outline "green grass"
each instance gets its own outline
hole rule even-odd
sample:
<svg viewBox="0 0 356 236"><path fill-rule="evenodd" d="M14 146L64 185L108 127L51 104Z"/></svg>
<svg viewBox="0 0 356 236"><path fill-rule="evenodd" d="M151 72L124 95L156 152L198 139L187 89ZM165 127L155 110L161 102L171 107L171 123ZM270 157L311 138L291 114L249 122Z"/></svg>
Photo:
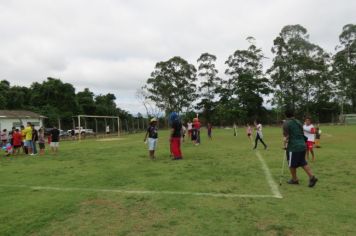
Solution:
<svg viewBox="0 0 356 236"><path fill-rule="evenodd" d="M188 142L183 144L184 161L170 161L167 132L161 130L156 162L149 160L146 147L143 143L143 134L123 136L123 139L104 142L93 140L87 140L80 142L62 142L58 156L48 154L42 157L28 158L22 156L14 159L2 158L0 164L0 235L356 235L356 170L356 126L331 126L322 128L322 149L316 149L317 161L310 164L319 181L314 190L307 187L308 178L300 169L298 173L301 181L301 186L290 186L283 184L279 189L284 198L237 198L185 195L149 194L140 194L77 190L60 191L28 188L24 186L41 186L65 188L172 191L236 194L272 195L271 191L260 163L242 129L236 138L231 130L213 130L214 140L207 140L205 129L202 134L202 145L194 146ZM281 149L281 130L276 128L266 128L263 133L270 150L264 151L260 145L260 152L269 167L275 182L279 180L283 153ZM284 181L289 177L286 170Z"/></svg>

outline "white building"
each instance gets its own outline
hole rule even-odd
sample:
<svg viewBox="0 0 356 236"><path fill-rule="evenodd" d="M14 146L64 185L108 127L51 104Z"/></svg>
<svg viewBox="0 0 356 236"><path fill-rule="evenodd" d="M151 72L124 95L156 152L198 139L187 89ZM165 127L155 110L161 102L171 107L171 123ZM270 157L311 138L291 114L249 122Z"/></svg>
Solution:
<svg viewBox="0 0 356 236"><path fill-rule="evenodd" d="M7 129L7 131L9 131L14 127L18 128L22 125L26 126L27 122L30 122L35 125L35 128L38 129L43 126L43 119L46 118L46 117L30 111L20 110L0 110L0 130Z"/></svg>

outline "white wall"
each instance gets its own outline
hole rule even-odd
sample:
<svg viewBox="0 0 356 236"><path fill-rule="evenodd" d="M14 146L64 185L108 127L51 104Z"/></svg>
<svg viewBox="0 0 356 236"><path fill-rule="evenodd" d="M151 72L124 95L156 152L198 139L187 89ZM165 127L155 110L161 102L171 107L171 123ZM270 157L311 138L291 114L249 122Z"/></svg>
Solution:
<svg viewBox="0 0 356 236"><path fill-rule="evenodd" d="M7 129L7 131L10 131L14 125L14 123L18 123L19 124L14 127L19 128L20 128L20 121L19 119L11 118L0 118L0 130ZM31 118L27 118L25 119L21 119L22 125L26 126L27 124L27 122L35 123L39 123L38 125L36 124L35 127L37 129L39 129L42 125L43 127L43 120L41 119Z"/></svg>

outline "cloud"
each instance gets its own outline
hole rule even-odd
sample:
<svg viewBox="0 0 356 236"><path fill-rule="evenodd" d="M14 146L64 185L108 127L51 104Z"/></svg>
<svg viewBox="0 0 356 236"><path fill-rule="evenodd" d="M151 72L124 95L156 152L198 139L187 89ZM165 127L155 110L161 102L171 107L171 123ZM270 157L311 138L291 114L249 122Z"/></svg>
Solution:
<svg viewBox="0 0 356 236"><path fill-rule="evenodd" d="M356 19L354 12L356 8L356 2L351 0L338 1L308 0L255 0L249 1L235 0L154 0L148 1L140 0L95 0L91 1L77 0L49 1L45 0L11 1L0 0L0 79L7 79L13 84L28 85L35 81L41 81L50 75L71 83L79 90L88 87L95 92L101 93L112 92L117 95L119 104L134 112L138 106L134 95L137 88L141 87L154 69L155 63L177 55L181 56L194 64L202 52L209 52L218 56L217 64L222 76L225 69L224 60L237 49L247 48L246 37L251 35L257 39L258 46L262 47L267 57L272 58L270 50L274 39L285 24L301 24L308 29L311 41L331 52L338 43L338 36L345 24L354 23ZM271 62L267 59L266 66Z"/></svg>

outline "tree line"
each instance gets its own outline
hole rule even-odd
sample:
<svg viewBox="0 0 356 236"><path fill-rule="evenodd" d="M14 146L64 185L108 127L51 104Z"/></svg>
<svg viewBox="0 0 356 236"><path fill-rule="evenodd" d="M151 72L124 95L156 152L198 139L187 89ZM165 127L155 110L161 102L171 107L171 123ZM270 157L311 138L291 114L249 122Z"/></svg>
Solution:
<svg viewBox="0 0 356 236"><path fill-rule="evenodd" d="M13 86L6 80L0 81L0 109L19 110L26 110L33 111L48 117L45 121L46 126L58 125L58 119L60 119L63 128L72 128L73 122L72 117L79 114L111 116L120 116L121 119L131 120L133 117L128 112L117 107L115 102L116 98L112 93L96 95L87 88L76 93L74 86L69 83L63 83L60 79L52 78L48 78L41 83L35 82L28 87L22 86Z"/></svg>
<svg viewBox="0 0 356 236"><path fill-rule="evenodd" d="M216 67L217 56L204 52L197 60L197 68L181 57L176 56L166 61L158 62L141 91L146 104L153 103L165 114L174 111L185 114L189 117L199 113L207 120L216 124L230 124L234 122L245 123L255 119L259 119L265 122L271 122L283 119L282 113L287 106L292 107L299 116L310 115L318 122L334 122L339 114L356 112L356 24L347 24L342 28L335 54L331 54L315 43L310 41L307 29L300 25L286 25L274 40L272 48L272 65L265 71L262 63L265 58L262 49L258 47L253 37L247 37L249 45L246 49L238 49L225 60L225 77L221 78ZM270 106L268 110L263 103L266 99Z"/></svg>

